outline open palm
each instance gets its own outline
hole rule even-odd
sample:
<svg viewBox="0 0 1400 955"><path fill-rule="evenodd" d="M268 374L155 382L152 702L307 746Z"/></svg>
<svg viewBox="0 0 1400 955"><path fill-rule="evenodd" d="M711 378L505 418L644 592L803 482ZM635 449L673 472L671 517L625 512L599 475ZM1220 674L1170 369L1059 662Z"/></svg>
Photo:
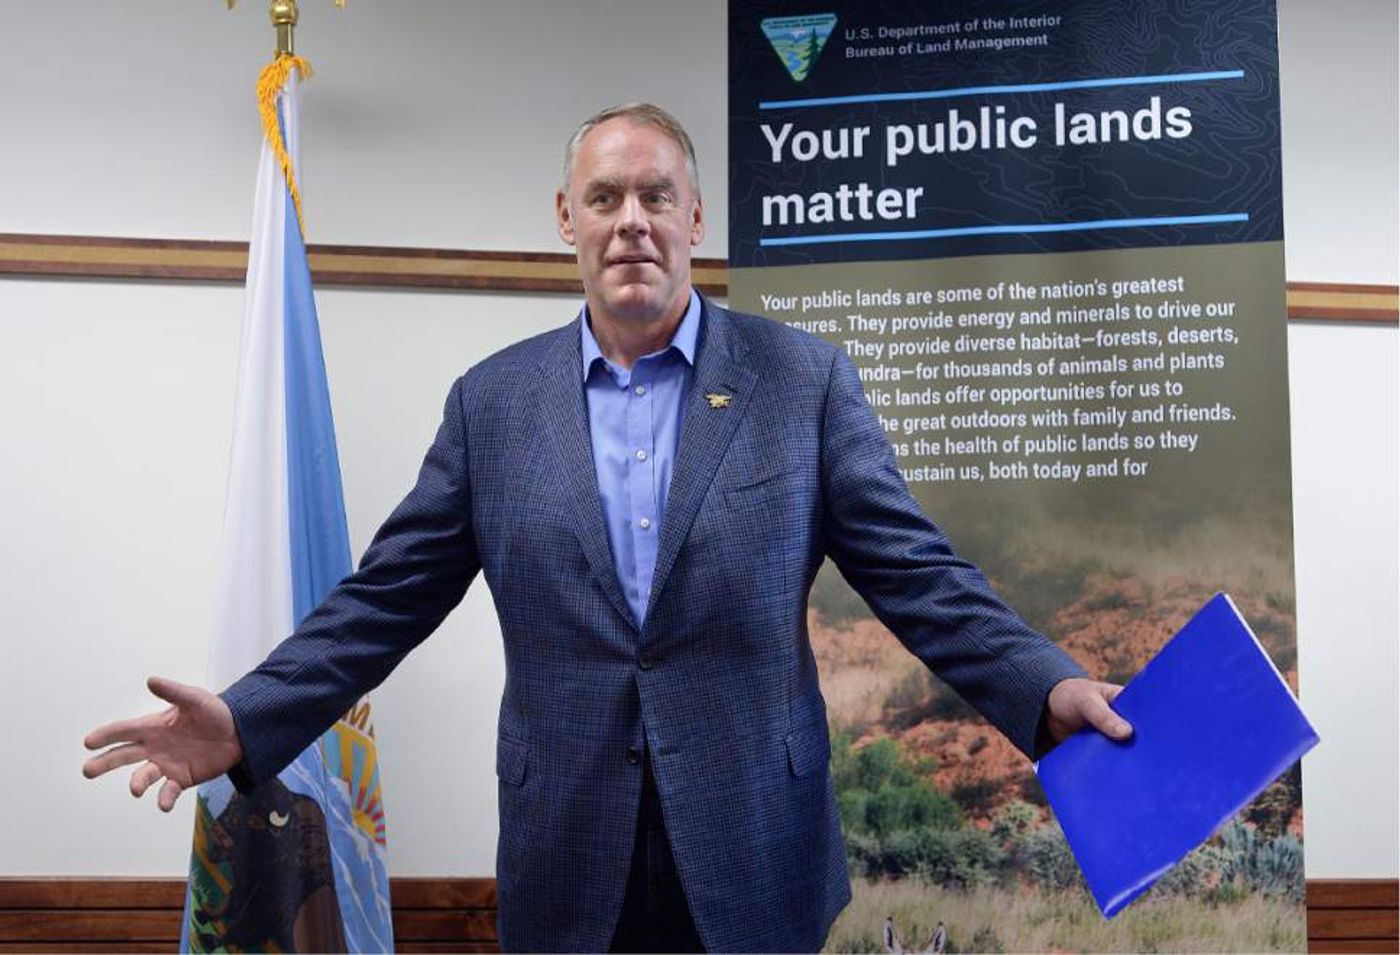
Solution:
<svg viewBox="0 0 1400 955"><path fill-rule="evenodd" d="M153 676L147 680L148 690L172 705L159 712L108 724L90 732L83 742L89 750L108 749L84 762L83 774L91 779L118 767L140 763L131 775L130 789L134 797L141 797L156 781L165 778L157 797L158 808L169 813L182 791L227 772L243 758L231 712L222 699L208 690Z"/></svg>

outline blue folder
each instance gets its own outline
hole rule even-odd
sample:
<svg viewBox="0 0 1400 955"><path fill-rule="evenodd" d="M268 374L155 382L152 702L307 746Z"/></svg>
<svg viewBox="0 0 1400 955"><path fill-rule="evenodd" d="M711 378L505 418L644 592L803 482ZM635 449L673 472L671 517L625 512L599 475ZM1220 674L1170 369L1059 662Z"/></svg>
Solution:
<svg viewBox="0 0 1400 955"><path fill-rule="evenodd" d="M1035 771L1103 916L1111 919L1302 757L1319 739L1288 687L1230 598L1221 592L1208 602L1123 689L1112 707L1135 727L1132 738L1117 743L1090 729L1081 730L1041 759Z"/></svg>

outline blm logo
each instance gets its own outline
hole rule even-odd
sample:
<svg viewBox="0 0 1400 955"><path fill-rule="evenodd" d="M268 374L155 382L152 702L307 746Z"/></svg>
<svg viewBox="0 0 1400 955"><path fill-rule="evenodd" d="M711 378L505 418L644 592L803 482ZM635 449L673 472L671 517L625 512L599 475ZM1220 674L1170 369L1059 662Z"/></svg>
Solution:
<svg viewBox="0 0 1400 955"><path fill-rule="evenodd" d="M808 76L837 22L837 15L828 13L787 17L773 17L765 19L761 22L762 29L776 53L793 79L800 82Z"/></svg>

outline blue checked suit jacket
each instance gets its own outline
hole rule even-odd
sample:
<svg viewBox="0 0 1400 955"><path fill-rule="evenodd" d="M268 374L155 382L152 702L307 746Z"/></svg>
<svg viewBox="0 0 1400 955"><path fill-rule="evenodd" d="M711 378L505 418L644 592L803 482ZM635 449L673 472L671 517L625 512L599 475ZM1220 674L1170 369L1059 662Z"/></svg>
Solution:
<svg viewBox="0 0 1400 955"><path fill-rule="evenodd" d="M504 636L506 671L498 738L500 829L497 864L500 942L507 951L595 951L607 948L620 910L636 827L642 775L635 753L649 747L677 867L700 935L710 951L816 951L851 894L830 776L827 718L806 626L808 592L820 564L829 556L891 631L1023 750L1031 752L1045 698L1056 681L1083 672L994 596L981 572L958 557L910 496L852 363L833 345L769 320L705 303L693 386L687 401L647 617L639 629L617 582L595 479L581 378L578 322L519 343L474 366L455 383L415 487L382 527L360 565L263 665L225 690L247 758L232 774L241 789L276 773L442 621L480 570L491 590ZM732 395L726 407L712 407L708 394Z"/></svg>

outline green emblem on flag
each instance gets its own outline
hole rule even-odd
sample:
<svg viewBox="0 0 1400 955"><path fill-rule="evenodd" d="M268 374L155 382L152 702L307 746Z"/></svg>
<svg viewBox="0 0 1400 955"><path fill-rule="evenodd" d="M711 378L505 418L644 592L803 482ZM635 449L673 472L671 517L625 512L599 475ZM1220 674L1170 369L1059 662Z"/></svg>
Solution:
<svg viewBox="0 0 1400 955"><path fill-rule="evenodd" d="M836 24L838 16L829 13L798 16L767 18L761 22L762 29L776 53L794 80L801 82L809 74Z"/></svg>

